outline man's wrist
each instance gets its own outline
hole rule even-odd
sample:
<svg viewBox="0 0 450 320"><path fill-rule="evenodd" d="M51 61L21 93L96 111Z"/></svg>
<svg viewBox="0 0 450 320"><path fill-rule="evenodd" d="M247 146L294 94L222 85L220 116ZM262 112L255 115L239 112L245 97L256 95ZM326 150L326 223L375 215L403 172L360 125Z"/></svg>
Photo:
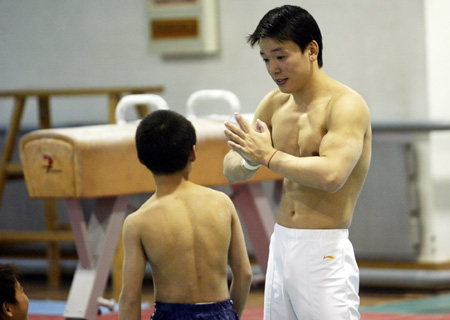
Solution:
<svg viewBox="0 0 450 320"><path fill-rule="evenodd" d="M270 170L270 163L275 154L280 150L276 149L275 150L272 154L268 161L267 166Z"/></svg>
<svg viewBox="0 0 450 320"><path fill-rule="evenodd" d="M249 170L254 171L258 169L258 168L262 166L260 164L256 165L252 165L248 163L244 158L243 160L243 164L244 168L245 168Z"/></svg>

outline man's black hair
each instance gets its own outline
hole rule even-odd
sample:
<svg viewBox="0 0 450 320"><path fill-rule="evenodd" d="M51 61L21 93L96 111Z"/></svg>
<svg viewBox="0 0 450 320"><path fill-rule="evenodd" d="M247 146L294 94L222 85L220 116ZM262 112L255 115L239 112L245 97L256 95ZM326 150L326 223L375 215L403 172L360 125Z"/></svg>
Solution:
<svg viewBox="0 0 450 320"><path fill-rule="evenodd" d="M253 34L249 35L247 39L249 44L253 47L257 43L263 38L271 38L280 41L292 41L296 43L302 52L304 52L308 45L314 40L318 43L319 48L318 59L318 64L320 68L323 66L322 51L323 51L322 36L318 24L309 12L299 6L285 5L273 9L266 13L259 23Z"/></svg>

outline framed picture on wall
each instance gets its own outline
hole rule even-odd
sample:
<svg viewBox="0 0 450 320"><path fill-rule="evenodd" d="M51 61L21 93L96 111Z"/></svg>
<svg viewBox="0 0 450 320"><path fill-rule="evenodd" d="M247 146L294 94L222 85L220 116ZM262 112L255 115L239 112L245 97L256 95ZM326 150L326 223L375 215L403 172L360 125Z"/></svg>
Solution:
<svg viewBox="0 0 450 320"><path fill-rule="evenodd" d="M149 48L151 52L162 54L213 54L218 52L219 46L218 0L148 0L149 26Z"/></svg>
<svg viewBox="0 0 450 320"><path fill-rule="evenodd" d="M155 5L172 4L177 4L194 3L198 1L196 0L153 0L153 2Z"/></svg>

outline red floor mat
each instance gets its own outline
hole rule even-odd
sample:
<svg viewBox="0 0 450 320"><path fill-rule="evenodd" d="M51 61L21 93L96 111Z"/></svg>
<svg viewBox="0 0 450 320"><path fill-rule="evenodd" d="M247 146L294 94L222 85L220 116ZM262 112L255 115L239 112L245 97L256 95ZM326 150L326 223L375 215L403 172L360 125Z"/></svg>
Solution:
<svg viewBox="0 0 450 320"><path fill-rule="evenodd" d="M419 314L421 315L405 314L392 314L372 313L362 313L361 316L361 320L450 320L450 315L427 315Z"/></svg>
<svg viewBox="0 0 450 320"><path fill-rule="evenodd" d="M241 320L259 320L263 319L263 308L255 307L249 307L245 309ZM29 315L29 320L64 320L64 316L44 315ZM110 313L112 314L107 314L99 316L97 320L118 320L118 313ZM142 320L149 320L151 315L153 311L153 308L149 309L142 309Z"/></svg>
<svg viewBox="0 0 450 320"><path fill-rule="evenodd" d="M393 314L371 313L361 313L361 320L450 320L450 315L422 315L400 314ZM243 316L241 320L263 320L263 308L255 307L249 307L245 309ZM35 315L30 315L28 320L64 320L63 316ZM118 318L117 313L112 313L110 314L102 315L97 318L97 320L117 320ZM152 313L152 309L143 309L142 312L142 320L149 320Z"/></svg>

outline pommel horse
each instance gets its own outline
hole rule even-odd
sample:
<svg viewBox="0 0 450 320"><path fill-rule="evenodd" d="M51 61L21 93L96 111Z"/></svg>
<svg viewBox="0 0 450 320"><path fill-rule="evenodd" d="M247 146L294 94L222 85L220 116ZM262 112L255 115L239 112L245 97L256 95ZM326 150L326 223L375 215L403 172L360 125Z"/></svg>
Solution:
<svg viewBox="0 0 450 320"><path fill-rule="evenodd" d="M103 295L124 219L126 214L128 196L134 194L151 193L156 190L152 174L138 161L135 145L135 134L137 123L123 121L126 107L136 104L143 104L164 109L168 108L159 96L149 94L125 96L119 103L116 110L118 124L55 129L38 130L25 135L20 142L20 154L26 183L30 198L58 198L66 200L71 225L74 235L79 262L72 282L64 314L65 319L96 319L100 304L104 303ZM266 168L261 167L249 182L233 185L233 200L240 214L254 249L255 257L265 273L267 263L269 239L272 232L275 219L270 208L270 203L262 189L261 182L267 180L277 180L281 178ZM223 121L204 118L197 118L190 116L197 133L197 157L190 178L193 182L206 186L216 186L229 185L223 174L223 158L229 150L224 133ZM84 215L80 202L83 198L96 198L96 204L88 223L84 220ZM223 98L219 91L206 94L209 98ZM205 95L200 93L199 99L204 99Z"/></svg>

